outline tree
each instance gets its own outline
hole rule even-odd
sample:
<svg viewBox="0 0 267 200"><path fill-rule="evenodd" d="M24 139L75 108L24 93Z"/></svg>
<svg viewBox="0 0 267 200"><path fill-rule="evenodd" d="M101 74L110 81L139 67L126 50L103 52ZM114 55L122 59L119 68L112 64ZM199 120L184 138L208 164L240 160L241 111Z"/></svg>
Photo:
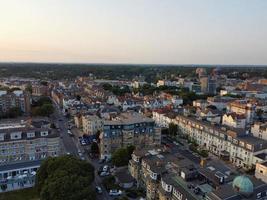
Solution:
<svg viewBox="0 0 267 200"><path fill-rule="evenodd" d="M177 135L178 129L177 125L173 123L170 123L169 126L169 134L171 137L175 137Z"/></svg>
<svg viewBox="0 0 267 200"><path fill-rule="evenodd" d="M114 165L120 167L118 166L123 166L128 165L129 160L131 159L131 155L133 152L135 148L135 147L131 145L132 146L128 146L125 148L120 148L115 151L112 155L112 162Z"/></svg>
<svg viewBox="0 0 267 200"><path fill-rule="evenodd" d="M99 154L99 147L97 143L95 142L93 142L91 146L91 153L95 154Z"/></svg>
<svg viewBox="0 0 267 200"><path fill-rule="evenodd" d="M80 95L76 95L76 100L79 101L81 100L81 96Z"/></svg>
<svg viewBox="0 0 267 200"><path fill-rule="evenodd" d="M256 112L257 117L260 119L262 119L262 117L263 113L264 113L262 109L257 109Z"/></svg>
<svg viewBox="0 0 267 200"><path fill-rule="evenodd" d="M63 156L61 157L53 158L49 158L42 163L41 166L37 172L36 183L36 187L40 195L40 200L82 200L95 200L95 193L91 185L94 179L94 168L91 164L76 158L72 156Z"/></svg>
<svg viewBox="0 0 267 200"><path fill-rule="evenodd" d="M27 91L31 93L32 95L32 85L30 84L28 84L25 89Z"/></svg>
<svg viewBox="0 0 267 200"><path fill-rule="evenodd" d="M96 135L96 139L99 144L100 141L100 137L101 131L99 130L97 130Z"/></svg>
<svg viewBox="0 0 267 200"><path fill-rule="evenodd" d="M32 114L35 116L47 116L49 117L52 113L53 115L54 109L54 108L52 104L43 104L42 106L34 107L32 110Z"/></svg>

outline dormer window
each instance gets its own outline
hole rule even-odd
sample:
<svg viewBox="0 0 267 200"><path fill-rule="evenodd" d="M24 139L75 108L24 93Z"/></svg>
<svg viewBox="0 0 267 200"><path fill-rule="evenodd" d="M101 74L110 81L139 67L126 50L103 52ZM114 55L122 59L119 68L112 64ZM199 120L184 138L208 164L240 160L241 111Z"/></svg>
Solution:
<svg viewBox="0 0 267 200"><path fill-rule="evenodd" d="M0 141L4 141L4 139L5 133L0 133Z"/></svg>
<svg viewBox="0 0 267 200"><path fill-rule="evenodd" d="M17 140L15 139L21 139L21 134L23 133L19 132L15 132L11 133L10 137L11 135L11 139Z"/></svg>
<svg viewBox="0 0 267 200"><path fill-rule="evenodd" d="M48 131L41 131L40 134L41 132L41 136L48 136Z"/></svg>
<svg viewBox="0 0 267 200"><path fill-rule="evenodd" d="M27 138L31 138L35 137L35 132L28 132L27 134Z"/></svg>
<svg viewBox="0 0 267 200"><path fill-rule="evenodd" d="M151 172L150 177L154 180L158 179L157 178L157 173L155 173Z"/></svg>

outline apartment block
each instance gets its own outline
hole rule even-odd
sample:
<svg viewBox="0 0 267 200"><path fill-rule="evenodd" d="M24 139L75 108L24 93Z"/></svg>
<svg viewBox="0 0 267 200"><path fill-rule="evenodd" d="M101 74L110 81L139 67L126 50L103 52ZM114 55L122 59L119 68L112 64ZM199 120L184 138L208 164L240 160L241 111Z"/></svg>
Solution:
<svg viewBox="0 0 267 200"><path fill-rule="evenodd" d="M103 131L100 136L100 152L102 158L106 157L110 157L113 152L117 149L121 147L125 147L129 145L133 145L137 147L156 146L161 143L161 130L155 126L155 122L151 119L137 113L122 113L112 120L104 121Z"/></svg>
<svg viewBox="0 0 267 200"><path fill-rule="evenodd" d="M103 129L103 125L104 123L102 119L95 115L84 115L86 116L82 116L82 125L83 131L85 134L92 135L96 134L98 131L102 131Z"/></svg>
<svg viewBox="0 0 267 200"><path fill-rule="evenodd" d="M5 113L9 111L9 110L13 108L17 108L21 110L22 112L26 113L30 112L30 96L29 92L24 91L20 90L16 90L12 92L2 91L0 91L0 113Z"/></svg>

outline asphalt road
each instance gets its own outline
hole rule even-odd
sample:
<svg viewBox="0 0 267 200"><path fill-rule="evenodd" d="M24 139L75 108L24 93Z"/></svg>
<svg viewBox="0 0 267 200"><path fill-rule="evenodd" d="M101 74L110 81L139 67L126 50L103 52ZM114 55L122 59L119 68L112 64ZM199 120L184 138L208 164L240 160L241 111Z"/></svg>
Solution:
<svg viewBox="0 0 267 200"><path fill-rule="evenodd" d="M102 190L103 194L97 194L97 199L100 200L112 200L113 198L114 197L110 197L108 193L102 184L102 179L97 173L97 171L100 166L98 163L98 160L91 160L87 154L85 154L84 147L80 145L79 141L77 136L71 137L68 133L68 119L65 118L58 105L55 104L55 112L53 115L53 117L55 121L60 129L60 133L62 141L64 153L69 153L74 156L79 157L78 151L79 151L83 152L83 157L94 166L95 170L95 180L93 186L100 186Z"/></svg>

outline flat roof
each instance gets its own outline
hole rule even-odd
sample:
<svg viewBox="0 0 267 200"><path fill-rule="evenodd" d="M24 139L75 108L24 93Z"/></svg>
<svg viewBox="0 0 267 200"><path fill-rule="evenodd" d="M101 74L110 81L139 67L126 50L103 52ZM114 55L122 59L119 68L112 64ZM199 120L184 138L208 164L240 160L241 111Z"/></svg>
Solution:
<svg viewBox="0 0 267 200"><path fill-rule="evenodd" d="M36 166L40 166L42 161L43 160L33 160L35 161L31 161L21 162L15 163L3 165L0 165L0 172L9 171L14 170L27 168Z"/></svg>

